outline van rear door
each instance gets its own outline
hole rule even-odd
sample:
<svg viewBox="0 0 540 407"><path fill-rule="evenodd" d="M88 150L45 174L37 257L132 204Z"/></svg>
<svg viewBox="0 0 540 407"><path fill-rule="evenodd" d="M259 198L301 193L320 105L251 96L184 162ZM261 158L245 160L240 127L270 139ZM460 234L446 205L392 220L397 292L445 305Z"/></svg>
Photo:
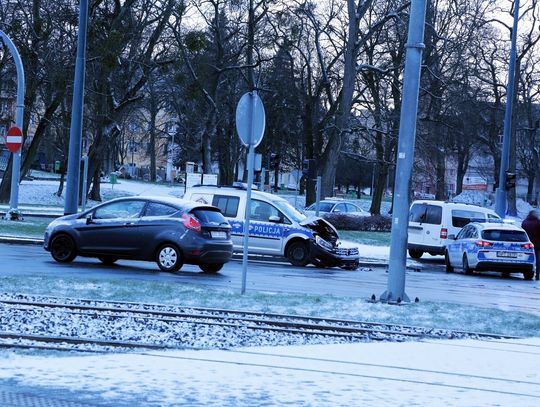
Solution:
<svg viewBox="0 0 540 407"><path fill-rule="evenodd" d="M437 205L426 204L426 209L422 224L424 237L424 246L439 247L444 245L441 239L446 239L447 231L442 224L442 207Z"/></svg>
<svg viewBox="0 0 540 407"><path fill-rule="evenodd" d="M422 222L425 216L426 205L422 203L415 203L411 206L409 214L408 235L408 243L422 245L423 243L423 229Z"/></svg>

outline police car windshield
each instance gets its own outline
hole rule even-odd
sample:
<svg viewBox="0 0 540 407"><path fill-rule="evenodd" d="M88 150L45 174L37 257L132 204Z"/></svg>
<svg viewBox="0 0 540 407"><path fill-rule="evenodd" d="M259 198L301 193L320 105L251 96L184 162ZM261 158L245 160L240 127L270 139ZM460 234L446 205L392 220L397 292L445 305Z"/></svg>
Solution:
<svg viewBox="0 0 540 407"><path fill-rule="evenodd" d="M307 218L306 217L306 216L297 210L291 205L288 202L284 201L272 201L272 203L288 217L294 221L296 222L300 222Z"/></svg>

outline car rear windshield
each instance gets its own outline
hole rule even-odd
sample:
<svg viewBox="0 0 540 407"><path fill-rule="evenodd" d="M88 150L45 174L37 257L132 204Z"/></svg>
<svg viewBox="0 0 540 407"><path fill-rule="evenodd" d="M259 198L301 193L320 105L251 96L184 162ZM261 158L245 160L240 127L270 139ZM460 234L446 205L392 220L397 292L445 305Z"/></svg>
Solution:
<svg viewBox="0 0 540 407"><path fill-rule="evenodd" d="M410 211L409 217L409 221L430 224L440 224L442 220L442 207L434 205L418 204L414 204Z"/></svg>
<svg viewBox="0 0 540 407"><path fill-rule="evenodd" d="M482 233L482 238L486 240L496 241L517 242L528 242L528 237L525 231L505 230L483 230Z"/></svg>
<svg viewBox="0 0 540 407"><path fill-rule="evenodd" d="M190 212L202 223L228 224L228 223L222 214L218 210L214 210L207 208L201 209L203 208L195 208Z"/></svg>

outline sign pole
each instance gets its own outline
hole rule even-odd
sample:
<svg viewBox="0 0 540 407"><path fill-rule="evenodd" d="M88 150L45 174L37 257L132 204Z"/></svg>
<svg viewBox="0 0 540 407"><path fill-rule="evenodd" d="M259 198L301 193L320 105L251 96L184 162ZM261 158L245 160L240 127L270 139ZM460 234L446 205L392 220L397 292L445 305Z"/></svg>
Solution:
<svg viewBox="0 0 540 407"><path fill-rule="evenodd" d="M24 111L24 101L25 79L24 70L19 52L9 37L4 32L0 30L0 36L10 51L15 63L17 78L17 89L16 106L15 123L18 128L22 130ZM17 152L12 152L12 172L10 196L10 213L16 213L18 209L18 197L20 177L21 157L21 148Z"/></svg>
<svg viewBox="0 0 540 407"><path fill-rule="evenodd" d="M254 173L255 149L260 143L264 134L265 126L265 114L263 104L256 91L252 91L244 94L237 105L236 114L236 125L238 134L242 144L248 147L247 163L248 175L247 195L245 213L243 244L242 281L241 294L245 293L246 287L249 237L250 227L251 205L251 192L253 183Z"/></svg>

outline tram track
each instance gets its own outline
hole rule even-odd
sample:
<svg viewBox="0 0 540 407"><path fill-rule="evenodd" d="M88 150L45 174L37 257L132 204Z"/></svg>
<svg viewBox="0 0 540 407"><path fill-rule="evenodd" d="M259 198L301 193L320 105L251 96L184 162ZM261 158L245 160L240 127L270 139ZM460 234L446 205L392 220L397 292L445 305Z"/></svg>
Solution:
<svg viewBox="0 0 540 407"><path fill-rule="evenodd" d="M40 347L76 349L103 349L107 351L124 348L129 349L145 348L152 349L186 349L230 348L266 344L293 344L336 343L366 341L398 341L440 339L495 339L516 338L510 336L443 329L426 328L393 324L245 311L109 301L4 294L0 296L0 318L4 332L0 333L0 347L14 347L23 342L26 348L34 341ZM10 318L27 321L24 325L10 323Z"/></svg>

